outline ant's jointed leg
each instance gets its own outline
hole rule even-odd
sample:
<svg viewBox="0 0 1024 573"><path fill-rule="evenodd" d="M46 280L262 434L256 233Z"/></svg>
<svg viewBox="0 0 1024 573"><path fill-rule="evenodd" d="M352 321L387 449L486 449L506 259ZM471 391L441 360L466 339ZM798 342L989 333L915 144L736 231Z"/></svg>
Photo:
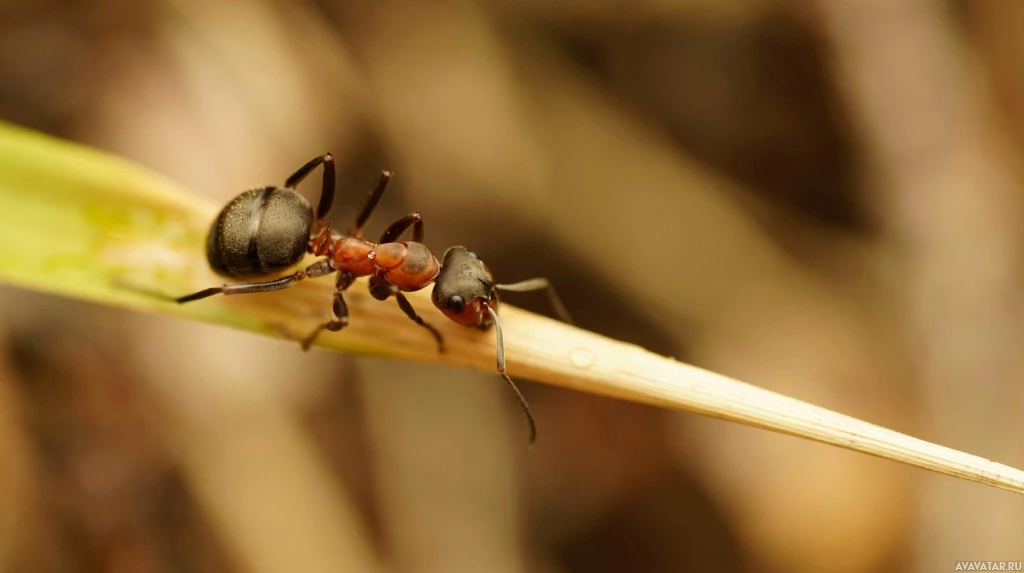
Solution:
<svg viewBox="0 0 1024 573"><path fill-rule="evenodd" d="M380 244L389 243L396 241L404 231L413 225L413 242L422 243L424 235L424 224L420 212L416 211L408 214L399 219L390 225L383 233L379 241Z"/></svg>
<svg viewBox="0 0 1024 573"><path fill-rule="evenodd" d="M226 284L220 287L213 287L174 299L179 303L186 303L202 299L219 294L230 295L266 292L275 290L279 290L287 288L306 278L317 278L334 272L329 260L323 259L311 265L304 270L271 281L232 284Z"/></svg>
<svg viewBox="0 0 1024 573"><path fill-rule="evenodd" d="M401 291L395 289L394 294L399 306L406 315L417 324L430 331L435 338L437 342L439 353L444 353L444 342L441 333L435 328L424 321L418 315L408 300Z"/></svg>
<svg viewBox="0 0 1024 573"><path fill-rule="evenodd" d="M417 324L431 332L437 341L439 352L444 353L444 348L443 337L437 329L424 321L418 315L408 300L400 290L386 281L384 277L380 275L375 275L370 278L370 294L376 299L383 302L392 296L396 298L399 306L406 315Z"/></svg>
<svg viewBox="0 0 1024 573"><path fill-rule="evenodd" d="M312 345L319 334L324 330L335 332L342 330L349 323L349 313L347 305L343 297L343 293L354 282L355 278L351 273L345 272L340 274L337 283L337 287L333 297L333 305L332 309L335 318L321 324L302 340L301 343L303 350L308 350Z"/></svg>
<svg viewBox="0 0 1024 573"><path fill-rule="evenodd" d="M324 164L321 194L316 212L316 220L323 220L330 211L334 197L336 176L334 159L332 155L329 153L311 160L301 167L291 176L286 180L285 188L294 189L317 165Z"/></svg>
<svg viewBox="0 0 1024 573"><path fill-rule="evenodd" d="M391 171L383 170L361 211L347 234L354 237L361 237L362 228L370 216L379 201L389 182L392 175Z"/></svg>

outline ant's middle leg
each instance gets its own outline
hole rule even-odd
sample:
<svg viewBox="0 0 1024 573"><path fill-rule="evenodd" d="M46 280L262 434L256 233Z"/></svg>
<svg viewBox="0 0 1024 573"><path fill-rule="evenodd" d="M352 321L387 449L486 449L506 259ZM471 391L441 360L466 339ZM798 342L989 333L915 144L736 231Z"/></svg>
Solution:
<svg viewBox="0 0 1024 573"><path fill-rule="evenodd" d="M311 160L301 167L286 180L285 188L293 189L315 168L320 164L324 165L321 193L316 213L317 220L323 220L330 211L333 201L335 190L336 173L334 160L332 154L329 153Z"/></svg>
<svg viewBox="0 0 1024 573"><path fill-rule="evenodd" d="M178 303L186 303L210 297L218 294L231 295L266 292L288 288L300 281L307 278L317 278L335 272L328 259L323 259L314 263L305 269L284 277L269 281L248 283L226 284L220 287L212 287L174 299Z"/></svg>
<svg viewBox="0 0 1024 573"><path fill-rule="evenodd" d="M416 312L409 301L401 291L396 286L389 284L381 275L374 275L370 280L370 294L377 300L384 301L394 295L399 306L409 319L413 320L417 324L431 332L437 342L439 352L444 354L444 342L441 333L435 328L423 320Z"/></svg>
<svg viewBox="0 0 1024 573"><path fill-rule="evenodd" d="M422 243L424 234L424 225L420 212L416 211L404 216L393 223L384 231L379 241L381 244L393 242L401 236L401 234L411 226L413 226L413 242Z"/></svg>
<svg viewBox="0 0 1024 573"><path fill-rule="evenodd" d="M345 272L340 274L333 300L333 308L334 318L320 325L301 341L302 349L308 350L320 333L324 330L336 332L341 330L348 325L349 319L349 313L348 308L343 296L344 291L354 282L355 278L351 273Z"/></svg>
<svg viewBox="0 0 1024 573"><path fill-rule="evenodd" d="M389 182L392 175L391 171L383 170L363 207L352 226L347 233L350 236L361 237L362 228L370 216L379 201Z"/></svg>

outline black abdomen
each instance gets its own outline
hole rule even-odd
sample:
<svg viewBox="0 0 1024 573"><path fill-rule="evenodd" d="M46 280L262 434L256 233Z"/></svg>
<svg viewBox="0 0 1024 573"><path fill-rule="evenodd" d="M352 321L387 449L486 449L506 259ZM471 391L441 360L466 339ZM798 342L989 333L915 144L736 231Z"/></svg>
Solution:
<svg viewBox="0 0 1024 573"><path fill-rule="evenodd" d="M222 276L240 278L266 275L287 269L300 261L307 247L313 216L312 208L306 199L292 189L274 187L265 187L246 191L238 196L223 209L211 227L207 240L207 258L213 270Z"/></svg>

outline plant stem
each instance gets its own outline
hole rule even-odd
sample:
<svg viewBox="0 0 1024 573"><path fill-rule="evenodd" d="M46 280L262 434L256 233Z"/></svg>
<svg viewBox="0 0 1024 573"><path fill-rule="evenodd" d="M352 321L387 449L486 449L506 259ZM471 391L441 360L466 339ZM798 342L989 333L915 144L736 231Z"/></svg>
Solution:
<svg viewBox="0 0 1024 573"><path fill-rule="evenodd" d="M306 281L284 291L237 297L215 297L183 306L125 288L125 283L176 295L223 283L207 267L203 245L207 228L217 208L152 172L105 153L0 123L0 280L26 288L116 306L180 316L278 337L306 333L328 314L334 281ZM711 416L843 447L1024 494L1024 471L927 442L796 400L503 304L501 313L509 372L513 376L622 399ZM321 335L316 344L331 349L495 371L494 331L483 332L435 318L432 322L446 338L447 353L439 355L433 338L412 322L393 304L383 304L370 297L361 281L346 294L352 319L345 331ZM416 308L431 308L425 290L409 297Z"/></svg>

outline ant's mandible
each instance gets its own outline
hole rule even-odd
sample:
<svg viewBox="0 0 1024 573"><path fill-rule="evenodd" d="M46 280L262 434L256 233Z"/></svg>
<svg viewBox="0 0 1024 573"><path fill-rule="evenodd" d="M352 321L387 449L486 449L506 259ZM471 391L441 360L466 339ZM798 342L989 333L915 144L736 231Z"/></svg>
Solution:
<svg viewBox="0 0 1024 573"><path fill-rule="evenodd" d="M349 323L348 308L342 293L359 277L369 276L370 295L382 302L394 296L400 308L413 322L430 331L443 353L443 339L439 331L421 319L403 293L417 291L434 282L431 301L447 317L458 324L484 329L495 327L497 370L517 397L529 423L531 444L536 436L535 420L525 399L505 370L503 339L497 313L498 291L521 292L545 289L557 313L567 322L572 321L547 278L536 278L511 284L496 284L488 268L475 254L460 246L448 248L440 262L422 242L424 230L420 212L409 213L388 226L376 244L362 238L362 228L379 201L392 175L384 170L351 228L344 235L332 230L326 219L333 203L336 175L333 157L329 153L309 161L288 178L283 187L267 186L245 191L229 203L213 222L207 240L207 258L212 269L221 276L247 280L271 276L296 265L307 252L321 258L304 269L273 280L238 283L209 288L175 299L179 303L187 303L219 294L229 295L264 292L287 288L302 280L339 273L333 300L333 318L323 323L301 341L303 349L308 349L322 330L339 331ZM309 202L294 189L316 168L323 165L322 189L315 214ZM413 241L398 242L399 237L412 226Z"/></svg>

